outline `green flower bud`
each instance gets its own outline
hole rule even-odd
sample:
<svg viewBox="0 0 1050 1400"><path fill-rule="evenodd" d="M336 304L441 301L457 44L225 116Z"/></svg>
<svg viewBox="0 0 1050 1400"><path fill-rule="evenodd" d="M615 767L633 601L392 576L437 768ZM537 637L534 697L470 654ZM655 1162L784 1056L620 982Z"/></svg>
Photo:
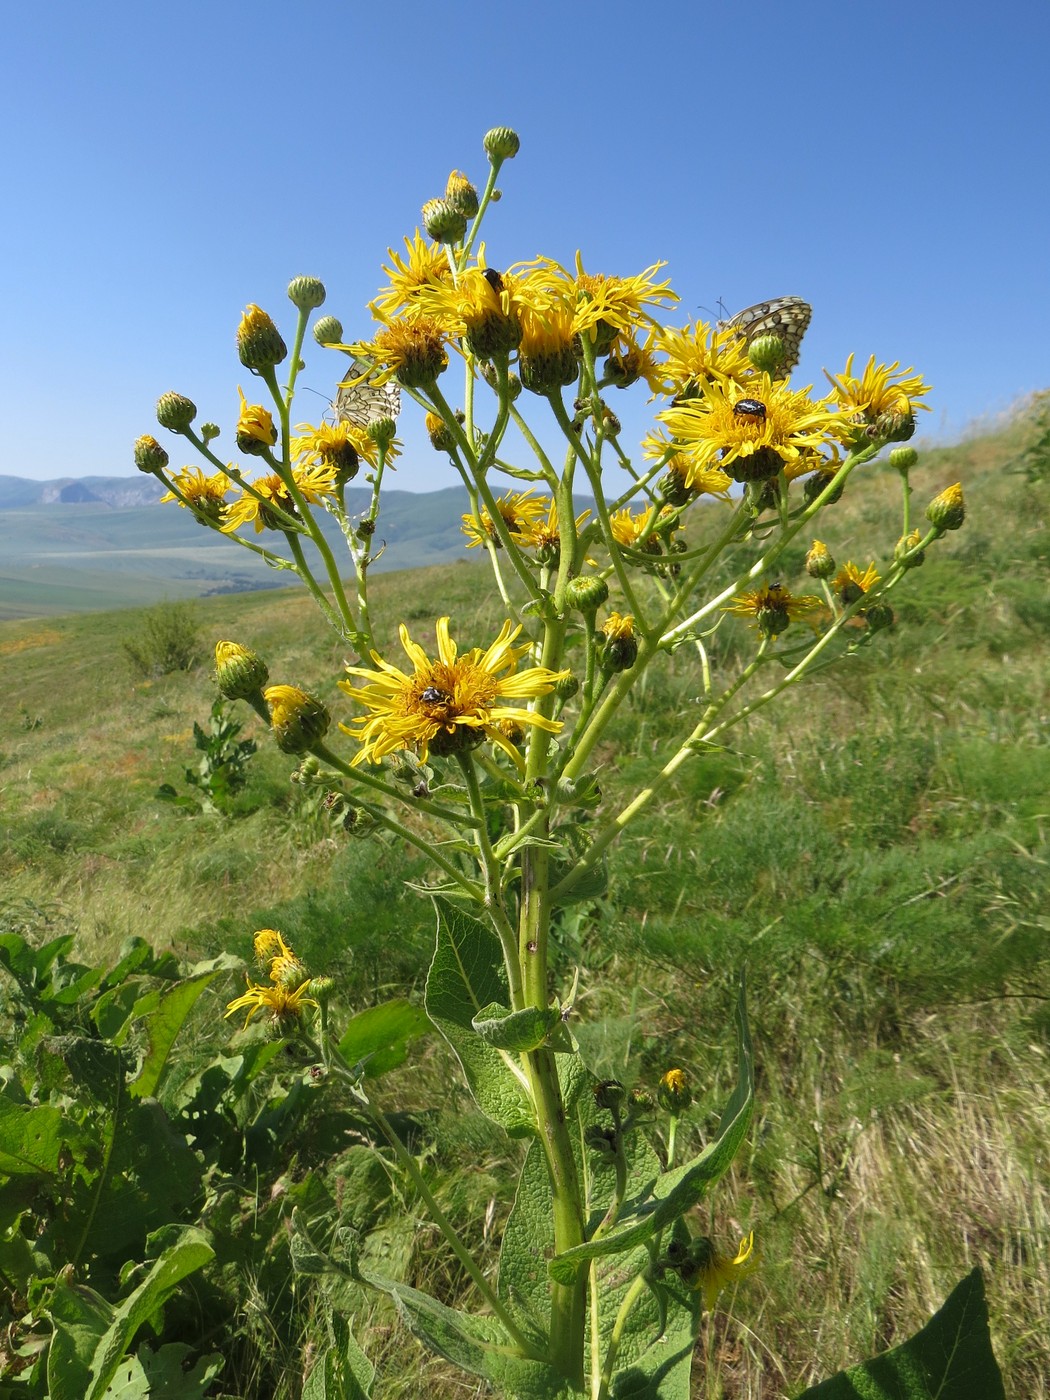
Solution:
<svg viewBox="0 0 1050 1400"><path fill-rule="evenodd" d="M510 127L498 127L489 130L483 139L484 148L491 161L500 161L515 157L520 148L520 138Z"/></svg>
<svg viewBox="0 0 1050 1400"><path fill-rule="evenodd" d="M308 311L319 308L324 302L326 297L326 290L323 283L319 279L306 276L301 276L293 279L288 287L288 297L299 310Z"/></svg>
<svg viewBox="0 0 1050 1400"><path fill-rule="evenodd" d="M783 467L783 460L778 452L771 446L761 446L749 455L736 457L732 462L726 464L726 468L734 480L741 483L761 482L769 480L777 476Z"/></svg>
<svg viewBox="0 0 1050 1400"><path fill-rule="evenodd" d="M157 474L167 466L169 461L169 455L156 439L147 434L136 439L133 450L134 460L137 469L147 474Z"/></svg>
<svg viewBox="0 0 1050 1400"><path fill-rule="evenodd" d="M822 494L835 474L834 470L827 472L816 472L805 479L803 491L805 503L810 504ZM831 505L837 503L843 494L844 484L840 484L831 494L824 505Z"/></svg>
<svg viewBox="0 0 1050 1400"><path fill-rule="evenodd" d="M585 1128L584 1139L586 1146L600 1158L606 1161L614 1161L617 1155L616 1136L615 1131L605 1130L595 1125Z"/></svg>
<svg viewBox="0 0 1050 1400"><path fill-rule="evenodd" d="M263 693L270 712L271 724L278 747L285 753L302 754L324 738L330 726L331 718L326 706L322 702L296 687L288 685L269 686Z"/></svg>
<svg viewBox="0 0 1050 1400"><path fill-rule="evenodd" d="M961 483L955 483L932 500L926 510L926 518L942 533L960 528L965 518L965 508Z"/></svg>
<svg viewBox="0 0 1050 1400"><path fill-rule="evenodd" d="M396 430L396 422L390 417L380 417L370 421L366 430L369 437L381 450L388 450L394 441Z"/></svg>
<svg viewBox="0 0 1050 1400"><path fill-rule="evenodd" d="M669 505L675 507L683 507L693 499L696 493L686 485L684 477L672 467L667 472L659 481L657 485L665 502Z"/></svg>
<svg viewBox="0 0 1050 1400"><path fill-rule="evenodd" d="M815 540L805 558L805 569L810 576L817 579L825 579L830 577L835 573L836 567L835 560L825 545L820 541Z"/></svg>
<svg viewBox="0 0 1050 1400"><path fill-rule="evenodd" d="M565 672L560 674L553 684L554 693L559 699L566 700L570 699L577 694L580 688L580 683L578 678L570 672Z"/></svg>
<svg viewBox="0 0 1050 1400"><path fill-rule="evenodd" d="M342 344L344 339L343 326L336 316L328 315L317 320L314 325L312 333L316 342L322 346Z"/></svg>
<svg viewBox="0 0 1050 1400"><path fill-rule="evenodd" d="M598 1082L593 1087L594 1100L597 1107L617 1114L623 1106L627 1097L627 1091L622 1083L614 1079Z"/></svg>
<svg viewBox="0 0 1050 1400"><path fill-rule="evenodd" d="M780 366L786 358L784 341L774 333L756 337L748 347L748 357L751 364L758 370L776 378Z"/></svg>
<svg viewBox="0 0 1050 1400"><path fill-rule="evenodd" d="M567 585L565 597L567 606L584 614L594 614L609 598L609 588L605 579L595 575L574 577Z"/></svg>
<svg viewBox="0 0 1050 1400"><path fill-rule="evenodd" d="M269 314L254 304L249 304L240 322L236 337L239 359L248 369L259 370L270 368L283 361L287 354L287 348L275 324Z"/></svg>
<svg viewBox="0 0 1050 1400"><path fill-rule="evenodd" d="M906 570L920 566L925 560L925 550L921 550L909 558L905 558L921 541L921 532L917 529L906 536L902 536L898 541L894 553L895 560L903 562Z"/></svg>
<svg viewBox="0 0 1050 1400"><path fill-rule="evenodd" d="M667 1071L661 1078L657 1093L657 1101L665 1111L677 1115L685 1111L691 1103L692 1097L685 1073L680 1069L674 1068Z"/></svg>
<svg viewBox="0 0 1050 1400"><path fill-rule="evenodd" d="M221 429L218 425L212 422L208 422L201 425L200 434L203 440L206 444L220 436Z"/></svg>
<svg viewBox="0 0 1050 1400"><path fill-rule="evenodd" d="M892 626L895 619L892 607L884 602L876 602L864 610L862 614L872 632L883 630Z"/></svg>
<svg viewBox="0 0 1050 1400"><path fill-rule="evenodd" d="M474 218L478 212L479 204L477 188L460 171L453 171L448 179L444 198L451 208L468 220Z"/></svg>
<svg viewBox="0 0 1050 1400"><path fill-rule="evenodd" d="M235 642L219 641L215 646L216 678L219 691L227 699L250 699L259 695L268 682L269 674L266 665L254 651Z"/></svg>
<svg viewBox="0 0 1050 1400"><path fill-rule="evenodd" d="M918 452L912 447L899 447L891 450L889 457L890 466L905 474L918 460Z"/></svg>
<svg viewBox="0 0 1050 1400"><path fill-rule="evenodd" d="M466 218L444 199L430 199L424 205L421 212L423 223L428 235L436 242L451 245L461 242L466 232Z"/></svg>
<svg viewBox="0 0 1050 1400"><path fill-rule="evenodd" d="M197 409L191 400L181 394L170 392L162 395L157 403L156 414L159 424L173 432L184 433L196 417Z"/></svg>

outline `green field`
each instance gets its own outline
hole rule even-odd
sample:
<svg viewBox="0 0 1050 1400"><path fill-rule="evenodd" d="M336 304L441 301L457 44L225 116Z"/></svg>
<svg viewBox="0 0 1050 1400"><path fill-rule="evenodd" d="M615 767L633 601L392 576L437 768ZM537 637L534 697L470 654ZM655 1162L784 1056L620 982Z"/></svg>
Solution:
<svg viewBox="0 0 1050 1400"><path fill-rule="evenodd" d="M689 1071L700 1099L684 1130L695 1147L711 1130L731 1075L729 1030L738 974L746 965L758 1064L758 1110L748 1146L712 1200L715 1233L725 1242L755 1229L763 1264L704 1324L694 1368L694 1395L774 1400L911 1335L974 1264L983 1267L997 1355L1014 1400L1050 1397L1050 848L1050 618L1048 486L1012 470L1029 431L1022 420L1001 433L924 454L912 477L919 502L961 479L968 519L894 595L897 624L869 647L735 733L734 747L688 766L654 813L615 848L609 893L566 910L557 931L564 966L581 968L579 1039L596 1072L651 1084L672 1063ZM390 840L349 838L287 781L291 765L250 717L260 747L232 817L190 816L156 799L162 782L184 789L194 722L205 723L215 692L208 666L143 681L132 673L120 644L141 634L143 614L130 608L0 623L2 876L0 923L41 937L74 931L82 961L113 959L131 934L186 958L246 951L254 928L281 928L312 967L338 977L343 1005L357 1009L398 993L419 999L433 915L402 883L427 872ZM420 1154L448 1213L492 1263L520 1150L475 1110L435 1035L417 1041L409 1064L385 1082L385 1100L418 1116ZM304 685L348 718L337 684L346 655L299 591L284 590L205 598L196 604L205 653L222 637L242 641L266 657L272 679ZM314 1319L305 1298L287 1303L287 1270L261 1257L249 1297L221 1339L229 1394L297 1397ZM503 619L482 565L465 561L381 576L374 606L388 643L402 618L427 642L436 616L451 613L457 637L484 640ZM618 750L603 754L603 795L629 790L696 688L686 651L623 714ZM381 1371L384 1397L476 1395L447 1364L424 1353L383 1306L369 1304L354 1329ZM393 1270L452 1301L469 1285L436 1256L434 1231L388 1184L377 1191L373 1223ZM896 507L898 474L876 464L864 489L835 508L836 554L854 558ZM45 567L3 597L50 614L75 586L86 603L115 604L90 570L52 582ZM223 1002L242 985L233 974L210 1001L198 1034L224 1043ZM424 505L401 543L423 550ZM697 510L691 538L709 529L716 512ZM145 587L131 562L118 587Z"/></svg>

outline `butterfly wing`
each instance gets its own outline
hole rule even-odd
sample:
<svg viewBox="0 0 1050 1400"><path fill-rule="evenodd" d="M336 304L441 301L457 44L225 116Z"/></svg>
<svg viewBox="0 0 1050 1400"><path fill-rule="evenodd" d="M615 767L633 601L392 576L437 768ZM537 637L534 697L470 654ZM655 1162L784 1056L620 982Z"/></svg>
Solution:
<svg viewBox="0 0 1050 1400"><path fill-rule="evenodd" d="M338 422L347 421L364 428L377 419L387 417L396 421L400 411L401 401L400 386L392 379L380 385L365 377L357 383L339 385L334 403ZM369 366L364 360L355 359L347 374L348 378L367 373Z"/></svg>
<svg viewBox="0 0 1050 1400"><path fill-rule="evenodd" d="M798 296L783 296L755 304L718 323L718 330L737 329L747 346L762 335L775 335L781 339L786 355L779 368L779 375L786 376L798 364L802 339L810 323L812 312L811 306Z"/></svg>

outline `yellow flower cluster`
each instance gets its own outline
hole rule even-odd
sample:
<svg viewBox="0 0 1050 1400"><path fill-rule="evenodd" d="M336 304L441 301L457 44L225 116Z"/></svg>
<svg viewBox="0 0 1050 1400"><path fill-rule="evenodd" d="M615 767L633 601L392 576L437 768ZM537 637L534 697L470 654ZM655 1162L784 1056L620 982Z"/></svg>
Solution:
<svg viewBox="0 0 1050 1400"><path fill-rule="evenodd" d="M305 966L277 930L263 928L254 935L254 947L257 959L267 971L270 984L254 983L247 977L247 991L229 1003L225 1013L227 1017L241 1010L247 1010L245 1028L257 1013L268 1012L275 1028L288 1028L297 1022L306 1006L317 1007L317 1000L306 995L311 984Z"/></svg>

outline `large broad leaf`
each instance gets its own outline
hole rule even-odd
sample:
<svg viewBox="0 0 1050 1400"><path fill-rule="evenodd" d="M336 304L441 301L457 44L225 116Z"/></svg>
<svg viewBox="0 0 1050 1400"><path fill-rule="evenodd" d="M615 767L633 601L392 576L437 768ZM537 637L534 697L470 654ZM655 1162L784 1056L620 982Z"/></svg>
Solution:
<svg viewBox="0 0 1050 1400"><path fill-rule="evenodd" d="M155 1095L164 1076L175 1040L197 1000L216 978L240 964L226 955L197 966L190 976L177 983L169 990L150 993L139 1002L125 1023L125 1034L133 1020L143 1020L148 1040L148 1050L139 1074L128 1086L132 1096L142 1098ZM118 1035L114 1042L120 1044L125 1037Z"/></svg>
<svg viewBox="0 0 1050 1400"><path fill-rule="evenodd" d="M930 1322L905 1343L807 1390L799 1400L1006 1400L1002 1380L992 1349L988 1326L988 1315L980 1269L974 1269L954 1290Z"/></svg>
<svg viewBox="0 0 1050 1400"><path fill-rule="evenodd" d="M459 1060L474 1097L482 1111L514 1136L524 1136L536 1130L525 1078L513 1054L489 1046L474 1029L471 1020L492 1003L505 1003L508 998L502 970L502 956L498 938L484 925L444 900L436 900L437 918L436 947L426 984L425 1003L429 1018L450 1043Z"/></svg>
<svg viewBox="0 0 1050 1400"><path fill-rule="evenodd" d="M65 1140L63 1114L58 1108L49 1106L26 1107L0 1100L0 1173L8 1176L25 1175L49 1175L57 1172L62 1148Z"/></svg>
<svg viewBox="0 0 1050 1400"><path fill-rule="evenodd" d="M626 1201L615 1226L607 1234L565 1251L550 1261L549 1273L556 1281L570 1283L587 1260L632 1250L670 1226L696 1204L729 1167L746 1134L753 1108L754 1090L753 1049L747 1022L745 992L742 986L737 1006L738 1070L737 1083L724 1112L716 1137L699 1156L675 1170L654 1175Z"/></svg>
<svg viewBox="0 0 1050 1400"><path fill-rule="evenodd" d="M340 1054L352 1065L361 1064L365 1077L375 1077L401 1064L406 1059L409 1040L430 1030L430 1022L424 1010L403 999L394 999L358 1013L350 1021L338 1047Z"/></svg>
<svg viewBox="0 0 1050 1400"><path fill-rule="evenodd" d="M356 1341L345 1318L334 1312L329 1320L333 1340L317 1359L303 1387L302 1400L370 1400L375 1370Z"/></svg>
<svg viewBox="0 0 1050 1400"><path fill-rule="evenodd" d="M158 1310L174 1289L187 1277L205 1266L215 1255L203 1232L192 1227L179 1232L174 1242L153 1263L143 1281L119 1307L114 1308L90 1288L59 1282L52 1293L49 1310L54 1329L47 1360L48 1400L101 1400L139 1328Z"/></svg>

